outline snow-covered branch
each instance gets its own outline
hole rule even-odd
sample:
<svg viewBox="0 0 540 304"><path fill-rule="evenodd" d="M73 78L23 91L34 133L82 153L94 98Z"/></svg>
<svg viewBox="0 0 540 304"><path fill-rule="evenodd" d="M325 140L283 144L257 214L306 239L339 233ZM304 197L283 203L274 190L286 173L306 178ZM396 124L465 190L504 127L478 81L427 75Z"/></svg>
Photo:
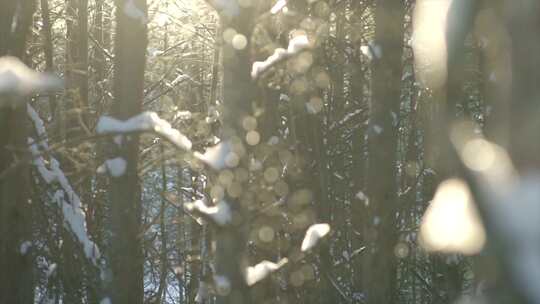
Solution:
<svg viewBox="0 0 540 304"><path fill-rule="evenodd" d="M64 218L64 224L73 234L79 243L83 246L84 254L95 266L99 263L97 261L100 257L100 252L98 247L90 238L86 227L85 214L79 197L74 190L63 172L58 161L52 156L46 161L40 150L40 146L44 150L48 150L48 145L47 136L43 122L32 106L27 104L27 112L32 121L38 136L40 137L40 141L37 141L32 138L28 138L28 142L31 153L33 157L33 163L44 182L48 184L54 184L58 190L50 193L50 196L62 211Z"/></svg>
<svg viewBox="0 0 540 304"><path fill-rule="evenodd" d="M102 116L99 120L95 131L99 134L113 134L139 132L153 132L163 137L172 143L178 148L189 151L192 147L191 141L184 135L176 129L172 127L168 122L160 118L156 112L144 112L140 114L123 121L109 116Z"/></svg>
<svg viewBox="0 0 540 304"><path fill-rule="evenodd" d="M204 218L211 221L219 226L224 226L232 221L232 215L230 207L228 203L224 200L222 200L213 206L208 206L201 200L196 200L195 202L189 203L184 203L184 208L189 212L199 215Z"/></svg>
<svg viewBox="0 0 540 304"><path fill-rule="evenodd" d="M280 48L276 48L273 54L264 61L258 61L254 62L252 66L251 77L255 79L259 78L262 74L273 66L298 54L305 50L309 49L311 45L306 35L298 35L290 40L289 44L287 49Z"/></svg>

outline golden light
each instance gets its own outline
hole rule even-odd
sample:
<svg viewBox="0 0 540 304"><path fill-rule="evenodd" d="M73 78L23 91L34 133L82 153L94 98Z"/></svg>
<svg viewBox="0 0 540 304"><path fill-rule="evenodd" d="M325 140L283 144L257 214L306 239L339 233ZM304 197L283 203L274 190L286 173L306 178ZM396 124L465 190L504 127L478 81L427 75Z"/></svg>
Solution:
<svg viewBox="0 0 540 304"><path fill-rule="evenodd" d="M446 17L451 0L420 0L416 2L413 20L413 34L411 43L414 52L416 75L423 86L433 89L440 87L446 82L447 76L447 69L446 65L447 57L447 52L445 38L445 31Z"/></svg>
<svg viewBox="0 0 540 304"><path fill-rule="evenodd" d="M464 181L457 179L450 179L440 184L437 190L434 198L427 209L422 220L420 231L420 241L422 246L429 251L452 252L456 252L466 254L474 254L479 252L484 246L486 239L485 231L473 202L471 194L467 185Z"/></svg>

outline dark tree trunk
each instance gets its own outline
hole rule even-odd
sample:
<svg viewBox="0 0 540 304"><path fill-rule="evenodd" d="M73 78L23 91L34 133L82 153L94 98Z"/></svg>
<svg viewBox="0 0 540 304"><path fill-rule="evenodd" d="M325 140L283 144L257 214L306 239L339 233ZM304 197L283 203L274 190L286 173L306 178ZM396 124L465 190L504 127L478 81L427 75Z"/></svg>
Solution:
<svg viewBox="0 0 540 304"><path fill-rule="evenodd" d="M8 169L18 161L25 158L26 154L28 130L27 132L26 106L25 102L18 102L19 106L15 108L5 107L0 108L0 269L0 303L14 303L29 304L34 302L33 261L31 252L22 253L20 248L23 242L32 241L31 228L31 205L29 199L29 163L23 163L15 170L11 170L5 174ZM12 0L1 0L0 5L0 56L9 55L24 58L26 41L35 7L33 1L29 0L16 1ZM11 98L26 98L22 96L0 96L0 99Z"/></svg>
<svg viewBox="0 0 540 304"><path fill-rule="evenodd" d="M397 151L397 129L396 122L399 112L402 62L404 5L402 1L388 0L380 0L376 3L375 14L375 47L379 49L373 61L372 73L372 102L370 106L370 118L368 130L368 141L369 161L367 173L367 193L369 200L367 211L369 215L365 230L367 241L367 248L365 268L365 279L368 304L389 304L395 302L396 268L396 258L393 251L397 240L397 232L395 219L397 207L396 155Z"/></svg>
<svg viewBox="0 0 540 304"><path fill-rule="evenodd" d="M112 271L112 303L117 304L143 304L143 259L141 234L141 193L138 174L139 144L138 135L125 136L122 145L111 144L117 150L115 157L122 157L128 164L124 175L117 177L111 177L109 191L110 199L112 235L110 260ZM127 15L125 7L129 1L117 0L116 18L117 22L115 45L115 62L113 115L118 119L125 120L140 113L142 107L145 65L145 55L147 43L147 29L144 17L136 18ZM147 16L147 5L145 0L135 0L131 2L143 16Z"/></svg>

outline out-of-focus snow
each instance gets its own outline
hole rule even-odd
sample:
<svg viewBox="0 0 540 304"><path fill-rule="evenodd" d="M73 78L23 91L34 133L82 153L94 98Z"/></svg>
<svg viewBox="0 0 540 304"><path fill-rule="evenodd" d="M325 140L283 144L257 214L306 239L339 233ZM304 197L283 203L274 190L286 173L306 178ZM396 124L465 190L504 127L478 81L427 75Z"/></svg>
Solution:
<svg viewBox="0 0 540 304"><path fill-rule="evenodd" d="M124 175L125 172L127 167L127 163L125 159L121 157L117 157L115 158L106 160L105 163L107 170L113 177L118 177Z"/></svg>
<svg viewBox="0 0 540 304"><path fill-rule="evenodd" d="M172 128L168 122L160 118L156 112L144 112L125 121L119 120L109 116L103 116L100 118L96 127L96 132L100 134L111 134L137 132L149 131L154 132L162 136L179 148L186 150L190 150L192 146L191 141L184 135L176 129Z"/></svg>
<svg viewBox="0 0 540 304"><path fill-rule="evenodd" d="M226 277L222 275L216 275L218 274L214 275L214 282L216 291L219 295L223 296L229 294L231 290L231 284L230 280Z"/></svg>
<svg viewBox="0 0 540 304"><path fill-rule="evenodd" d="M279 62L295 55L305 50L310 48L310 43L308 37L305 35L298 35L291 39L287 49L280 48L276 48L273 54L263 61L257 61L253 63L251 73L252 78L256 79L263 73L278 62Z"/></svg>
<svg viewBox="0 0 540 304"><path fill-rule="evenodd" d="M20 252L22 255L26 255L31 247L32 245L33 244L29 241L24 241L20 246Z"/></svg>
<svg viewBox="0 0 540 304"><path fill-rule="evenodd" d="M57 268L57 264L55 263L51 263L53 264L50 264L45 274L47 278L54 274Z"/></svg>
<svg viewBox="0 0 540 304"><path fill-rule="evenodd" d="M376 44L372 42L371 41L368 45L364 45L360 46L360 50L362 54L368 58L370 60L376 59L380 59L382 56L382 50L381 46Z"/></svg>
<svg viewBox="0 0 540 304"><path fill-rule="evenodd" d="M123 10L125 14L131 18L140 20L142 24L146 24L147 23L147 19L145 14L141 9L137 7L134 1L135 0L125 0Z"/></svg>
<svg viewBox="0 0 540 304"><path fill-rule="evenodd" d="M225 14L228 17L232 17L237 16L240 12L240 7L237 0L210 0L221 14Z"/></svg>
<svg viewBox="0 0 540 304"><path fill-rule="evenodd" d="M202 161L207 165L216 170L220 170L226 168L226 159L228 154L232 152L232 148L231 144L227 141L223 141L212 147L207 148L204 154L197 152L194 153L194 156L198 159Z"/></svg>
<svg viewBox="0 0 540 304"><path fill-rule="evenodd" d="M7 56L5 57L0 57L0 96L26 96L42 92L57 90L61 89L63 87L63 83L61 79L51 74L38 72L33 70L28 67L16 57ZM5 106L14 105L12 103L18 100L27 101L23 99L11 98L0 98L0 107Z"/></svg>
<svg viewBox="0 0 540 304"><path fill-rule="evenodd" d="M326 223L318 223L320 224L315 224L309 227L306 233L301 246L301 251L304 252L308 251L315 247L320 240L326 236L327 236L330 231L330 225Z"/></svg>
<svg viewBox="0 0 540 304"><path fill-rule="evenodd" d="M271 9L271 12L272 14L276 14L280 11L287 5L287 1L285 0L278 0L275 4Z"/></svg>
<svg viewBox="0 0 540 304"><path fill-rule="evenodd" d="M107 297L103 298L100 302L100 304L112 304L112 303L109 297Z"/></svg>
<svg viewBox="0 0 540 304"><path fill-rule="evenodd" d="M206 218L211 220L218 225L223 226L227 224L232 220L232 216L230 207L228 203L224 200L219 201L216 205L212 206L208 206L201 200L196 200L195 202L189 203L185 203L184 207L187 211L195 213L200 215Z"/></svg>
<svg viewBox="0 0 540 304"><path fill-rule="evenodd" d="M289 261L285 258L276 263L265 260L254 266L250 266L246 268L245 273L245 279L248 286L251 286L260 281L264 279L269 275L274 272L280 269L284 265Z"/></svg>

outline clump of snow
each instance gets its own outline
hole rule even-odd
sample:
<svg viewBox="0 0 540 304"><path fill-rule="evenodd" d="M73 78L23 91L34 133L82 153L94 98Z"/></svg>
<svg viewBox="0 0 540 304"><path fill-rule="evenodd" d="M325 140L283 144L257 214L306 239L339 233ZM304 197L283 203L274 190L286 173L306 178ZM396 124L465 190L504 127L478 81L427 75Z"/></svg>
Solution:
<svg viewBox="0 0 540 304"><path fill-rule="evenodd" d="M272 14L276 14L280 11L287 5L287 1L285 0L278 0L275 4L271 9L271 12Z"/></svg>
<svg viewBox="0 0 540 304"><path fill-rule="evenodd" d="M176 129L172 128L168 122L160 118L156 112L144 112L125 121L119 120L115 118L107 116L101 116L96 127L96 132L100 134L111 134L137 132L142 132L147 131L154 132L162 136L179 148L186 150L191 150L192 144L190 140Z"/></svg>
<svg viewBox="0 0 540 304"><path fill-rule="evenodd" d="M227 155L232 152L232 145L227 141L223 141L212 147L207 148L204 154L197 152L193 153L195 157L203 162L207 165L216 170L221 170L226 168L226 161Z"/></svg>
<svg viewBox="0 0 540 304"><path fill-rule="evenodd" d="M309 227L306 233L301 246L301 251L304 252L308 251L315 247L320 240L326 236L327 236L330 231L330 225L326 223L318 223L320 224L315 224Z"/></svg>
<svg viewBox="0 0 540 304"><path fill-rule="evenodd" d="M367 199L367 196L363 193L365 192L359 191L358 191L355 196L358 199L363 201Z"/></svg>
<svg viewBox="0 0 540 304"><path fill-rule="evenodd" d="M281 93L279 99L281 101L290 101L290 97L288 95Z"/></svg>
<svg viewBox="0 0 540 304"><path fill-rule="evenodd" d="M125 159L121 157L117 157L115 158L106 160L105 163L107 170L113 177L118 177L123 176L125 172L127 167L127 163Z"/></svg>
<svg viewBox="0 0 540 304"><path fill-rule="evenodd" d="M51 74L38 72L33 70L28 67L16 57L7 56L5 57L0 57L0 96L10 96L14 95L19 96L26 96L42 92L57 90L61 89L63 87L63 83L61 79ZM0 98L0 107L8 105L8 106L12 106L15 104L3 104L7 102L12 103L18 100L27 101L23 99Z"/></svg>
<svg viewBox="0 0 540 304"><path fill-rule="evenodd" d="M50 264L45 274L47 278L54 274L57 268L57 264L55 263L51 263L53 264Z"/></svg>
<svg viewBox="0 0 540 304"><path fill-rule="evenodd" d="M298 53L310 47L310 43L308 37L305 35L300 35L293 37L289 42L288 49L287 47L287 52L289 55L293 55Z"/></svg>
<svg viewBox="0 0 540 304"><path fill-rule="evenodd" d="M303 51L310 48L310 43L308 37L305 35L298 35L291 39L287 49L280 48L276 48L273 54L264 61L257 61L253 63L252 68L251 75L253 79L256 79L264 72L277 63L293 56L294 56Z"/></svg>
<svg viewBox="0 0 540 304"><path fill-rule="evenodd" d="M146 24L147 23L147 19L145 14L141 9L137 7L134 1L135 0L127 0L124 2L124 6L123 10L125 14L131 18L140 20L142 24Z"/></svg>
<svg viewBox="0 0 540 304"><path fill-rule="evenodd" d="M378 45L371 42L367 45L362 45L360 48L361 53L365 56L370 60L376 59L380 59L382 56L382 48Z"/></svg>
<svg viewBox="0 0 540 304"><path fill-rule="evenodd" d="M20 252L22 255L26 255L31 247L32 245L33 244L29 241L24 241L20 246Z"/></svg>
<svg viewBox="0 0 540 304"><path fill-rule="evenodd" d="M214 275L214 282L216 291L219 295L224 296L229 294L231 290L231 284L228 278L222 275Z"/></svg>
<svg viewBox="0 0 540 304"><path fill-rule="evenodd" d="M267 140L268 145L277 145L279 142L279 138L276 136L271 136L268 141Z"/></svg>
<svg viewBox="0 0 540 304"><path fill-rule="evenodd" d="M251 286L260 281L264 279L269 275L274 272L278 270L288 262L288 259L284 258L277 263L275 263L265 260L254 266L247 267L245 271L245 279L248 286Z"/></svg>
<svg viewBox="0 0 540 304"><path fill-rule="evenodd" d="M185 203L184 207L187 211L196 213L202 216L211 220L219 226L223 226L231 222L232 218L231 210L229 204L224 200L222 200L213 206L208 206L201 200L196 200L195 202L189 203Z"/></svg>
<svg viewBox="0 0 540 304"><path fill-rule="evenodd" d="M383 132L383 128L382 127L378 125L374 125L373 127L373 131L377 134L381 134Z"/></svg>
<svg viewBox="0 0 540 304"><path fill-rule="evenodd" d="M100 302L100 304L112 304L112 303L109 297L107 297L103 298Z"/></svg>
<svg viewBox="0 0 540 304"><path fill-rule="evenodd" d="M173 119L188 120L192 118L193 116L193 114L189 111L177 111L174 116Z"/></svg>

